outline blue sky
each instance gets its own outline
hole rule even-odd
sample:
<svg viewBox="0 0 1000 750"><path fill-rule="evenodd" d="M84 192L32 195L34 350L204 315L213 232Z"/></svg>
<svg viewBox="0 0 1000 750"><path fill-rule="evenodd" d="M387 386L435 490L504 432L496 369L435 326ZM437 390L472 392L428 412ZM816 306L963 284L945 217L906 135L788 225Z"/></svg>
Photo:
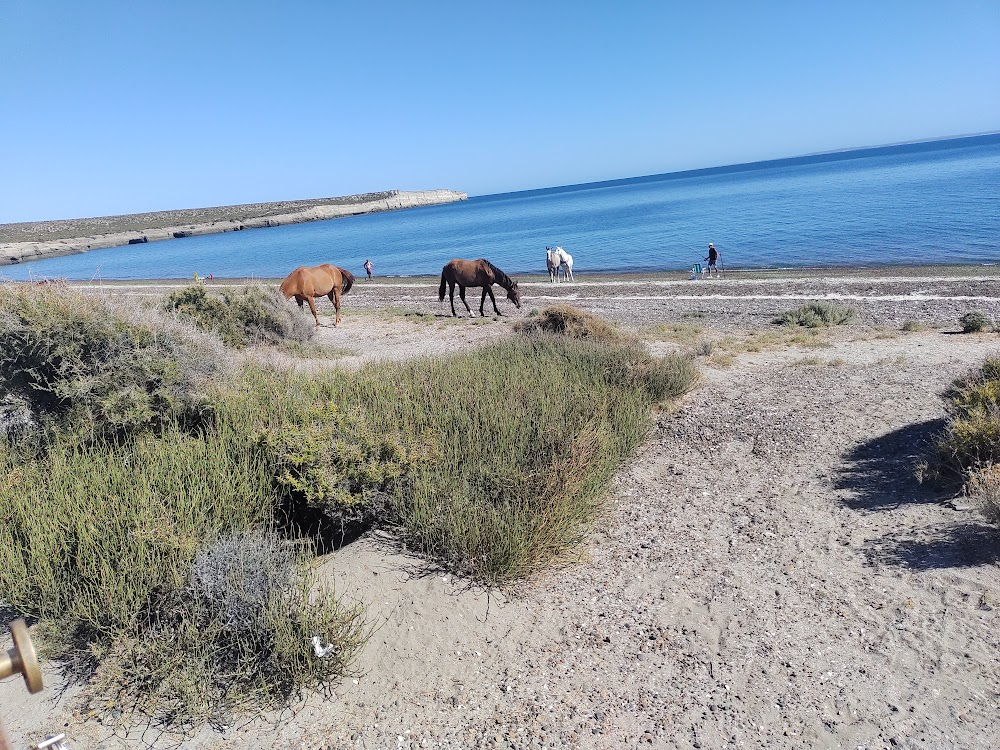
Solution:
<svg viewBox="0 0 1000 750"><path fill-rule="evenodd" d="M1000 129L1000 1L984 2L591 2L350 2L166 0L137 2L0 0L0 223L341 195L388 189L452 188L477 195L708 167L837 149Z"/></svg>

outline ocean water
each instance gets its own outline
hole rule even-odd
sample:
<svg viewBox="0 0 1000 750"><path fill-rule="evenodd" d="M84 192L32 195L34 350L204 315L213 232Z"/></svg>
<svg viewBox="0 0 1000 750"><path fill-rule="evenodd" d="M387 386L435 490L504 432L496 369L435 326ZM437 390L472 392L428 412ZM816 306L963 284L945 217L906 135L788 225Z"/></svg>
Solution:
<svg viewBox="0 0 1000 750"><path fill-rule="evenodd" d="M485 257L509 273L545 273L545 246L560 245L574 256L574 273L682 270L705 258L708 241L716 244L726 268L801 267L847 265L950 264L990 264L1000 261L1000 134L878 148L594 184L470 198L462 203L101 250L0 268L0 276L17 279L37 277L84 279L190 278L195 273L220 277L282 277L297 266L331 262L364 276L362 264L370 257L378 276L436 274L451 257Z"/></svg>

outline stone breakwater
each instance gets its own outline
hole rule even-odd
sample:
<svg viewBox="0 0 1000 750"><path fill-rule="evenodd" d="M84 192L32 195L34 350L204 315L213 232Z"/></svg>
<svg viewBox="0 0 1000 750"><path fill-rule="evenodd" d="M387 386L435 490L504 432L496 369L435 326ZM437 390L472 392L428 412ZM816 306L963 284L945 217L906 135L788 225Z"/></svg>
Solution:
<svg viewBox="0 0 1000 750"><path fill-rule="evenodd" d="M467 199L467 193L442 189L423 191L392 191L356 197L356 201L349 199L333 199L328 203L311 200L306 208L292 207L286 212L274 210L283 204L260 204L259 215L246 216L245 207L231 207L230 213L243 213L243 218L224 218L228 207L194 212L188 211L166 212L155 216L162 217L177 213L177 224L161 226L162 220L147 228L131 228L58 239L0 242L0 265L10 265L47 258L85 252L90 250L209 234L262 228L448 203ZM81 220L81 228L103 223L110 228L115 226L115 221ZM214 220L188 221L193 213L207 214L221 217ZM45 226L40 224L40 235Z"/></svg>

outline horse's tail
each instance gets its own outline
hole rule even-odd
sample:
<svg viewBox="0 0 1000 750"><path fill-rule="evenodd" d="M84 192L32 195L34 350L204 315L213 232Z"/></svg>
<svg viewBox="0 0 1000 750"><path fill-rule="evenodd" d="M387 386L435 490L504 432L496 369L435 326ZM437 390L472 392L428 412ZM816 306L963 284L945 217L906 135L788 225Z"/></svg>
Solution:
<svg viewBox="0 0 1000 750"><path fill-rule="evenodd" d="M444 269L441 275L441 279L439 289L439 302L443 301L446 293L447 282Z"/></svg>
<svg viewBox="0 0 1000 750"><path fill-rule="evenodd" d="M344 269L340 269L342 276L342 294L346 294L353 286L355 278L350 272Z"/></svg>

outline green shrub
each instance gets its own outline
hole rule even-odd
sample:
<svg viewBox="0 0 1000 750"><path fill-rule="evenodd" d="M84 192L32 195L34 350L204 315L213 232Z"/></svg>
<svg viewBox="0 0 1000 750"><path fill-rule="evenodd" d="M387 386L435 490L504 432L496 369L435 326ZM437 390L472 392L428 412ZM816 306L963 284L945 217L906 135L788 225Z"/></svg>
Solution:
<svg viewBox="0 0 1000 750"><path fill-rule="evenodd" d="M107 298L84 294L64 285L35 286L0 284L0 387L6 424L21 414L20 422L55 425L88 440L104 436L128 434L177 420L200 422L208 406L202 394L205 382L217 369L219 358L216 346L203 336Z"/></svg>
<svg viewBox="0 0 1000 750"><path fill-rule="evenodd" d="M826 327L845 324L853 321L856 317L856 311L852 308L836 304L823 302L814 302L786 312L775 319L774 323L781 325L795 325L810 328Z"/></svg>
<svg viewBox="0 0 1000 750"><path fill-rule="evenodd" d="M943 466L964 476L978 467L994 463L1000 463L1000 356L986 359L981 367L963 378L956 380L944 394L945 406L948 416L947 426L937 443L937 454Z"/></svg>
<svg viewBox="0 0 1000 750"><path fill-rule="evenodd" d="M282 504L268 455L255 447L253 437L221 411L218 420L196 437L173 429L117 444L54 444L40 457L25 459L0 445L0 583L4 601L21 612L39 618L46 629L47 652L81 666L99 712L140 711L169 724L214 719L238 707L255 708L270 706L304 687L341 673L359 638L358 612L341 607L328 593L318 593L300 558L266 534ZM317 635L338 646L334 655L322 660L309 653L311 637Z"/></svg>
<svg viewBox="0 0 1000 750"><path fill-rule="evenodd" d="M277 288L258 285L223 289L220 298L209 294L203 285L193 284L170 294L164 302L164 309L186 317L204 330L215 332L229 346L240 348L252 345L275 344L284 341L307 341L314 335L315 329L308 319L286 303Z"/></svg>
<svg viewBox="0 0 1000 750"><path fill-rule="evenodd" d="M928 326L917 321L909 320L901 325L901 330L905 332L920 332L928 330Z"/></svg>
<svg viewBox="0 0 1000 750"><path fill-rule="evenodd" d="M556 304L537 311L532 310L527 317L515 323L515 330L527 334L547 333L564 335L572 338L602 341L616 341L627 338L619 329L599 317L579 308L565 304Z"/></svg>
<svg viewBox="0 0 1000 750"><path fill-rule="evenodd" d="M975 333L984 331L993 327L993 321L983 313L978 311L973 311L963 315L960 319L960 323L963 333Z"/></svg>

